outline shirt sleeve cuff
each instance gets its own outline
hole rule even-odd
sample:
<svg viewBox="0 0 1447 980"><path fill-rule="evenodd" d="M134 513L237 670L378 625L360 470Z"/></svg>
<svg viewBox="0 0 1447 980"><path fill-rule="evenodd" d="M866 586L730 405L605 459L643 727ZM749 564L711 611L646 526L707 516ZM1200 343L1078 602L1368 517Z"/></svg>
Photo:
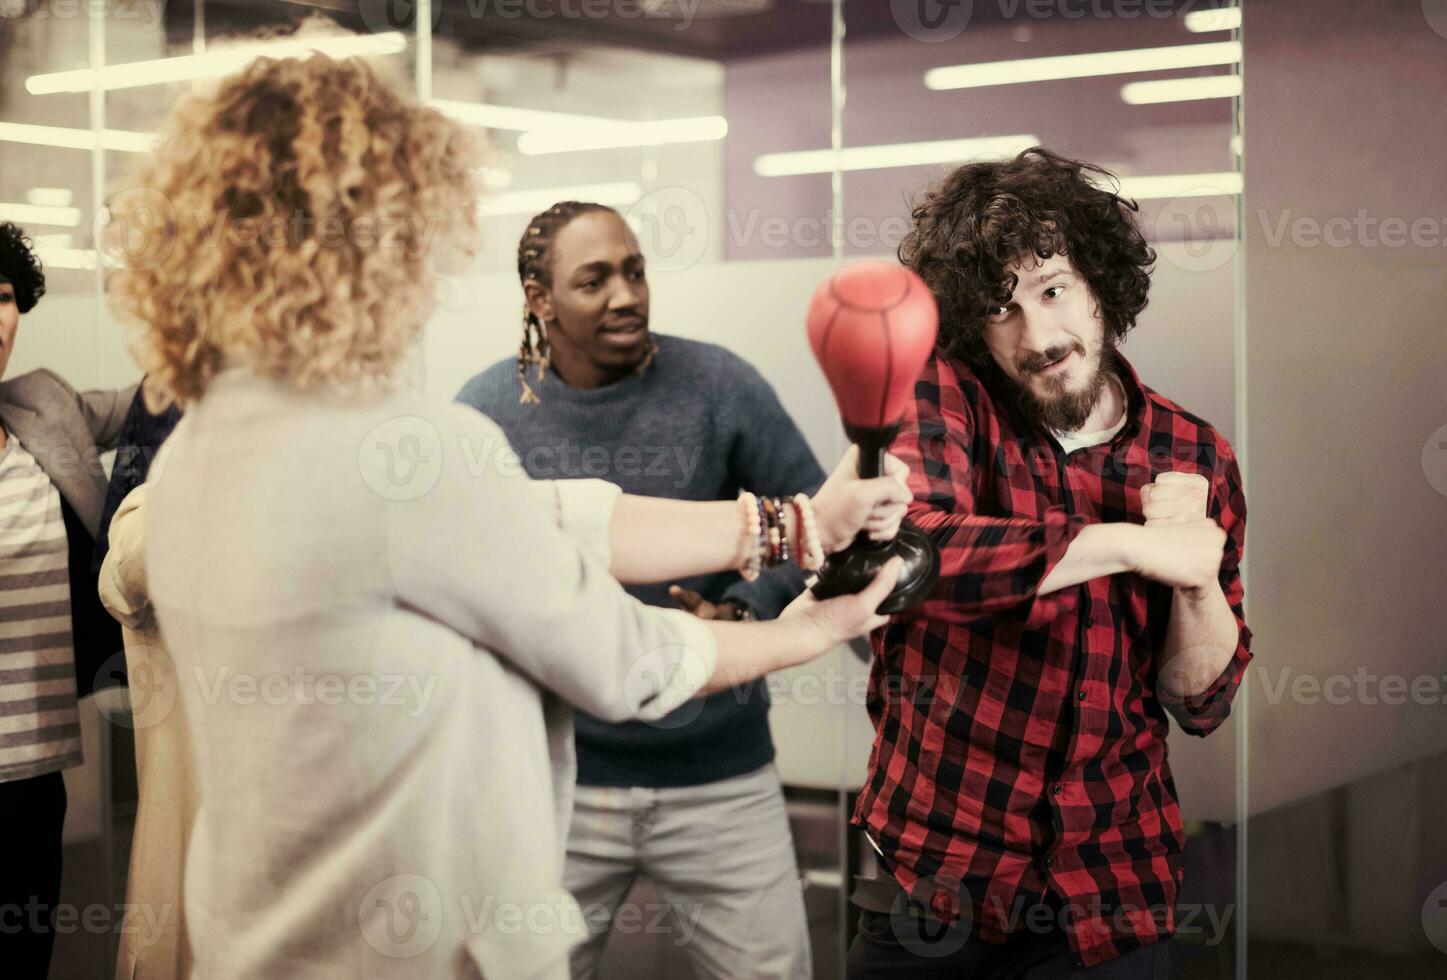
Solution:
<svg viewBox="0 0 1447 980"><path fill-rule="evenodd" d="M1229 717L1232 702L1246 668L1253 657L1250 649L1251 633L1249 627L1241 625L1237 646L1230 660L1221 672L1205 690L1193 695L1175 695L1157 683L1157 697L1161 704L1175 719L1180 728L1187 733L1203 737L1212 733Z"/></svg>
<svg viewBox="0 0 1447 980"><path fill-rule="evenodd" d="M1046 512L1043 523L1044 546L1041 558L1043 565L1036 580L1036 588L1028 602L1024 625L1026 629L1038 629L1046 626L1078 604L1079 589L1071 587L1045 594L1039 593L1039 586L1049 574L1063 559L1070 545L1090 520L1083 515L1069 515L1062 507L1051 507Z"/></svg>
<svg viewBox="0 0 1447 980"><path fill-rule="evenodd" d="M639 720L650 721L661 719L698 694L713 675L717 662L717 641L711 629L701 620L683 611L651 608L651 612L665 618L667 627L676 634L678 642L646 652L631 665L625 684L625 693L634 716Z"/></svg>
<svg viewBox="0 0 1447 980"><path fill-rule="evenodd" d="M539 501L553 515L558 527L573 540L586 555L597 561L606 569L611 566L610 529L615 505L622 491L617 485L598 479L534 481L531 486Z"/></svg>
<svg viewBox="0 0 1447 980"><path fill-rule="evenodd" d="M108 532L110 547L102 564L98 582L99 596L107 611L123 625L133 629L140 627L148 608L142 535L143 531L142 516L136 512L143 508L148 485L142 484L132 490L124 499L113 516Z"/></svg>

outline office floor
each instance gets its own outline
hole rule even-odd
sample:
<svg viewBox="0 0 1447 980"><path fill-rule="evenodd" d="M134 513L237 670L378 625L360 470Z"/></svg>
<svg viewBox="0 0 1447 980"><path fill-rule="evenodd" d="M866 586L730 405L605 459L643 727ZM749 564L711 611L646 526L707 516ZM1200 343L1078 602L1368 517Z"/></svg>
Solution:
<svg viewBox="0 0 1447 980"><path fill-rule="evenodd" d="M1316 949L1292 944L1253 940L1248 949L1250 977L1256 980L1440 980L1447 975L1447 956L1435 955L1389 957L1349 951ZM599 980L690 980L692 974L683 951L641 936L613 936L600 967ZM816 980L841 980L841 948L837 913L837 893L828 888L814 887L806 890ZM1178 940L1174 949L1173 980L1234 980L1234 936L1212 947ZM651 888L643 883L630 898L634 901L650 902Z"/></svg>
<svg viewBox="0 0 1447 980"><path fill-rule="evenodd" d="M104 848L98 839L67 844L63 855L62 901L70 910L71 923L58 922L49 980L99 980L110 977L109 962L119 938L120 914L117 906L124 901L123 886L129 849L130 825L129 820L117 827L117 843L126 842L122 858L113 863L114 882L119 893L115 898L108 895ZM87 925L86 917L88 909L92 915Z"/></svg>
<svg viewBox="0 0 1447 980"><path fill-rule="evenodd" d="M801 866L809 880L805 900L817 980L839 980L843 947L838 869L839 809L834 805L795 802L790 805ZM1447 975L1447 954L1392 957L1253 939L1248 948L1250 976L1259 980L1439 980ZM79 842L66 848L63 887L64 901L77 910L77 919L94 904L114 909L123 899L132 817L124 812L117 814L112 872L118 895L108 899L103 850L99 841ZM655 936L637 934L611 936L600 970L600 980L688 980L692 976L684 950ZM50 980L110 980L106 964L117 938L113 928L88 929L78 924L58 937ZM1174 980L1233 980L1234 936L1229 934L1218 944L1176 941ZM649 884L640 882L629 899L644 906L658 900Z"/></svg>

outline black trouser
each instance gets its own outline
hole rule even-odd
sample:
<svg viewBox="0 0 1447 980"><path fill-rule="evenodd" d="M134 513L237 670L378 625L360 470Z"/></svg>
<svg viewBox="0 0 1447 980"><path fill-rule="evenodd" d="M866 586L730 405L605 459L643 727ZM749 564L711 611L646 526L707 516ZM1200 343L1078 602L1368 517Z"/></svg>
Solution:
<svg viewBox="0 0 1447 980"><path fill-rule="evenodd" d="M1170 942L1166 938L1094 967L1076 967L1066 935L1057 925L1045 932L1023 931L1000 944L981 940L967 920L949 928L907 898L893 881L858 881L851 901L859 911L859 929L847 955L846 980L1077 980L1167 980L1170 976ZM1049 921L1058 923L1058 904L1049 904Z"/></svg>
<svg viewBox="0 0 1447 980"><path fill-rule="evenodd" d="M0 866L0 959L5 977L17 980L44 980L48 974L55 932L55 916L59 898L62 864L62 836L67 800L62 773L54 772L35 777L0 783L0 843L5 857Z"/></svg>

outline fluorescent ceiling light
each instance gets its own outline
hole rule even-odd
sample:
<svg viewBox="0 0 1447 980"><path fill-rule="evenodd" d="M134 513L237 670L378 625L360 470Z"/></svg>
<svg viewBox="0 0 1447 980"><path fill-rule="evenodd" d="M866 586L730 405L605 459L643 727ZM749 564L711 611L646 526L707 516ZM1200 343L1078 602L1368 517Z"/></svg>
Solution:
<svg viewBox="0 0 1447 980"><path fill-rule="evenodd" d="M727 120L720 115L639 122L596 123L586 126L574 127L562 126L526 132L518 139L518 151L526 155L537 155L553 153L698 142L716 141L724 138L728 130Z"/></svg>
<svg viewBox="0 0 1447 980"><path fill-rule="evenodd" d="M71 205L73 198L72 192L69 188L37 187L27 191L26 197L27 203L41 206L66 207Z"/></svg>
<svg viewBox="0 0 1447 980"><path fill-rule="evenodd" d="M97 141L93 130L28 124L0 122L0 141L86 150L94 149ZM100 142L104 149L128 152L149 152L154 146L156 137L152 134L131 131L111 130L102 130Z"/></svg>
<svg viewBox="0 0 1447 980"><path fill-rule="evenodd" d="M1206 77L1166 79L1128 83L1121 88L1121 97L1127 104L1140 105L1236 97L1242 94L1242 78L1238 75L1219 75Z"/></svg>
<svg viewBox="0 0 1447 980"><path fill-rule="evenodd" d="M1215 9L1205 9L1187 13L1183 19L1186 29L1193 33L1233 30L1240 27L1242 20L1240 7L1223 7Z"/></svg>
<svg viewBox="0 0 1447 980"><path fill-rule="evenodd" d="M36 251L44 267L52 268L94 270L98 264L98 252L87 249L37 247Z"/></svg>
<svg viewBox="0 0 1447 980"><path fill-rule="evenodd" d="M642 0L639 5L644 16L665 18L674 16L685 17L712 18L767 12L775 6L775 0L690 0Z"/></svg>
<svg viewBox="0 0 1447 980"><path fill-rule="evenodd" d="M634 181L566 186L510 192L482 199L480 209L483 215L534 214L542 212L560 201L571 200L592 202L616 207L631 205L642 196L642 187Z"/></svg>
<svg viewBox="0 0 1447 980"><path fill-rule="evenodd" d="M838 156L839 167L845 171L880 169L957 162L984 157L1008 157L1039 143L1038 136L1026 134L996 137L892 144L844 148ZM837 154L831 149L764 154L754 160L755 174L766 177L790 176L833 172Z"/></svg>
<svg viewBox="0 0 1447 980"><path fill-rule="evenodd" d="M566 126L581 126L590 127L626 123L626 121L600 117L451 100L434 100L429 104L459 121L483 128L524 132Z"/></svg>
<svg viewBox="0 0 1447 980"><path fill-rule="evenodd" d="M1235 40L1116 51L939 67L925 73L925 85L933 91L1151 71L1233 64L1241 60L1241 44Z"/></svg>
<svg viewBox="0 0 1447 980"><path fill-rule="evenodd" d="M1120 178L1119 196L1139 200L1239 195L1242 191L1243 183L1241 172L1222 172L1124 177Z"/></svg>
<svg viewBox="0 0 1447 980"><path fill-rule="evenodd" d="M78 208L70 207L47 206L22 203L0 202L0 219L25 224L36 224L66 227L79 227L82 214Z"/></svg>
<svg viewBox="0 0 1447 980"><path fill-rule="evenodd" d="M26 91L35 95L69 92L86 92L96 88L112 90L225 76L241 69L258 57L287 58L318 51L335 58L393 54L406 50L406 39L399 31L373 35L291 38L221 47L199 54L105 66L97 71L90 68L34 75L26 79Z"/></svg>

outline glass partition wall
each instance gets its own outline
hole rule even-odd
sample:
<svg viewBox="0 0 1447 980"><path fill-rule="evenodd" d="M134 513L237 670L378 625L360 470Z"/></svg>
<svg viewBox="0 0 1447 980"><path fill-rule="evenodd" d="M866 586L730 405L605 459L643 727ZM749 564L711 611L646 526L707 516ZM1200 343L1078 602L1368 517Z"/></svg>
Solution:
<svg viewBox="0 0 1447 980"><path fill-rule="evenodd" d="M1446 765L1443 541L1447 539L1447 346L1442 343L1442 268L1447 189L1437 162L1447 150L1443 127L1420 123L1447 82L1447 5L1435 2L1370 5L1251 0L1242 26L1249 116L1243 207L1242 381L1254 518L1251 592L1261 645L1249 694L1249 964L1254 976L1309 976L1329 979L1438 977L1447 965L1447 846L1442 807ZM1286 484L1314 488L1296 505L1289 505ZM1292 104L1331 108L1301 118Z"/></svg>
<svg viewBox="0 0 1447 980"><path fill-rule="evenodd" d="M117 229L101 241L109 216L105 205L155 139L156 129L175 99L195 80L228 74L240 64L228 49L244 43L275 43L266 33L288 32L300 15L290 4L127 2L72 4L22 0L0 6L0 220L14 221L31 235L45 271L47 294L22 323L6 377L43 367L57 371L77 389L122 387L140 378L128 351L126 334L105 308L107 249L145 250L165 241L165 223L176 218L159 194L131 188L151 207L136 213L145 226ZM104 664L95 684L99 693L80 702L85 765L65 772L68 797L62 904L51 968L52 977L113 976L116 944L123 930L158 928L180 910L127 908L125 887L137 802L133 731L137 724L123 690L124 658L119 652ZM336 52L366 52L413 87L417 48L410 25L365 33ZM129 678L139 705L175 696L144 674Z"/></svg>

